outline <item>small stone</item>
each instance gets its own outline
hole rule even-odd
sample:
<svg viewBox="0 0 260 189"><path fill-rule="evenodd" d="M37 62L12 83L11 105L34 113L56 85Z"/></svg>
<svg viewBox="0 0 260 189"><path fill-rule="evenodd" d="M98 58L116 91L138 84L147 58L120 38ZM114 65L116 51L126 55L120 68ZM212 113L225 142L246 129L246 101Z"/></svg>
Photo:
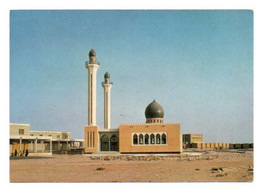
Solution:
<svg viewBox="0 0 260 189"><path fill-rule="evenodd" d="M100 167L96 169L98 171L102 171L106 168Z"/></svg>
<svg viewBox="0 0 260 189"><path fill-rule="evenodd" d="M219 171L219 169L217 168L212 168L211 171Z"/></svg>

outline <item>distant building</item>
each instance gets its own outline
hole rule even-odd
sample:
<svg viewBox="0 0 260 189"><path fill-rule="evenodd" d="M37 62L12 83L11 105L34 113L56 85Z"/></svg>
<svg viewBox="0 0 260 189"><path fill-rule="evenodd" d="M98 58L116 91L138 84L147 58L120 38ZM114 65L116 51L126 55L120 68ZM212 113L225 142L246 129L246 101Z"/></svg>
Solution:
<svg viewBox="0 0 260 189"><path fill-rule="evenodd" d="M216 149L214 150L221 149L244 149L253 148L253 143L234 143L236 144L230 143L223 143L214 142L216 143L203 142L203 135L201 134L183 134L182 137L183 148L185 149L188 148L198 149L211 150Z"/></svg>
<svg viewBox="0 0 260 189"><path fill-rule="evenodd" d="M187 144L198 143L202 143L203 141L203 135L201 134L182 134L182 140L183 144Z"/></svg>
<svg viewBox="0 0 260 189"><path fill-rule="evenodd" d="M65 151L67 151L74 147L83 148L83 140L71 140L71 133L69 132L42 131L30 131L30 124L10 123L10 154L15 156L16 152L18 156L21 155L25 155L25 154L27 150L30 155L50 155L54 152Z"/></svg>

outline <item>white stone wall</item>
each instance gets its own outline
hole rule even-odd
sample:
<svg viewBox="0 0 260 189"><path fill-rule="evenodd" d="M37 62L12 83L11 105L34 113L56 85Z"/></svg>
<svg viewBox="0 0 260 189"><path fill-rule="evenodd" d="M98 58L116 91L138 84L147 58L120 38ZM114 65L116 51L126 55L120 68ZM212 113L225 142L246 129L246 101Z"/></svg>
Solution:
<svg viewBox="0 0 260 189"><path fill-rule="evenodd" d="M103 84L104 90L104 129L110 129L110 121L111 123L110 118L111 120L110 111L110 106L111 108L110 101L110 96L111 92L112 84Z"/></svg>
<svg viewBox="0 0 260 189"><path fill-rule="evenodd" d="M29 131L29 134L32 136L48 136L52 137L52 139L70 139L71 137L71 133L69 132L62 132L46 131ZM66 137L67 135L67 138Z"/></svg>
<svg viewBox="0 0 260 189"><path fill-rule="evenodd" d="M88 70L88 125L96 126L96 77L97 71L99 67L99 65L95 64L87 64L86 67Z"/></svg>
<svg viewBox="0 0 260 189"><path fill-rule="evenodd" d="M10 135L19 135L19 129L23 129L24 131L23 137L24 136L29 136L29 129L30 125L28 124L22 124L14 123L10 123Z"/></svg>

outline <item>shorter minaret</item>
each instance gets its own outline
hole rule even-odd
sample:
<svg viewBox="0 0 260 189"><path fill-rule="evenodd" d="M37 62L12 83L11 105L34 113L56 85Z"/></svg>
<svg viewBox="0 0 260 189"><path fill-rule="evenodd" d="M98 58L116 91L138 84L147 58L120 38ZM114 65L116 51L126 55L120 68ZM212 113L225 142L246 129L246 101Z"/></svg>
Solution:
<svg viewBox="0 0 260 189"><path fill-rule="evenodd" d="M110 92L113 84L114 83L110 82L110 76L108 72L106 72L104 76L105 81L101 83L104 88L104 129L110 129Z"/></svg>

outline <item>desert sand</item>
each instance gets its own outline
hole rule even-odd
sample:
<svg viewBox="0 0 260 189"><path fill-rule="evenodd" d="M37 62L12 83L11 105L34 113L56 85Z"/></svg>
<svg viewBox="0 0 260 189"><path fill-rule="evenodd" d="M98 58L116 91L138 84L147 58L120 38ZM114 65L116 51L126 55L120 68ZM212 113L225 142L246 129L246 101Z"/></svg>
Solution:
<svg viewBox="0 0 260 189"><path fill-rule="evenodd" d="M181 155L166 154L132 155L109 154L89 155L54 155L51 157L22 157L10 158L10 182L253 182L253 151L229 151L224 152L206 151L193 153L187 152Z"/></svg>

